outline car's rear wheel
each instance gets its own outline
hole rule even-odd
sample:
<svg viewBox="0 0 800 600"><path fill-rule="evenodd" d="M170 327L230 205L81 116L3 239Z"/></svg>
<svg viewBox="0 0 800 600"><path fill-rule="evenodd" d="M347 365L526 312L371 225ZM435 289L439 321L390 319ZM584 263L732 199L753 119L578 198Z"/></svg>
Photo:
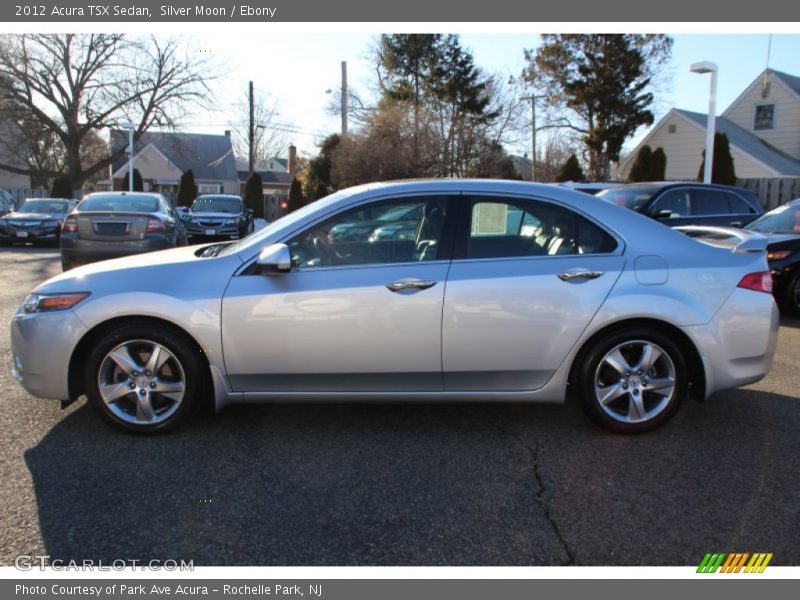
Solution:
<svg viewBox="0 0 800 600"><path fill-rule="evenodd" d="M794 276L787 287L785 300L784 300L783 305L789 313L795 316L800 316L800 270Z"/></svg>
<svg viewBox="0 0 800 600"><path fill-rule="evenodd" d="M687 393L688 381L686 362L680 347L667 335L659 331L636 327L632 327L617 331L598 341L590 348L580 368L578 387L584 409L593 419L606 428L619 433L640 433L659 427L674 415Z"/></svg>
<svg viewBox="0 0 800 600"><path fill-rule="evenodd" d="M86 362L84 383L87 396L92 404L108 422L129 431L145 434L165 432L175 428L185 421L196 403L195 399L203 389L204 367L199 351L183 336L166 327L150 324L121 325L109 331L95 344Z"/></svg>

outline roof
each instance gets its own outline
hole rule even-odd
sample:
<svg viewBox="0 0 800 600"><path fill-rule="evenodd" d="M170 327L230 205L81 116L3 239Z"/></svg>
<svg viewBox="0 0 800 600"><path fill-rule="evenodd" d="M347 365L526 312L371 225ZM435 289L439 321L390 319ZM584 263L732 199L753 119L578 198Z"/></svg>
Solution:
<svg viewBox="0 0 800 600"><path fill-rule="evenodd" d="M292 177L288 172L279 172L259 170L257 167L257 171L261 177L263 184L274 184L290 186L291 185ZM246 167L238 171L238 178L240 182L245 182L249 176L249 171Z"/></svg>
<svg viewBox="0 0 800 600"><path fill-rule="evenodd" d="M779 150L725 117L717 117L715 121L715 128L717 132L726 134L731 145L734 146L783 176L800 176L800 161ZM699 127L705 130L707 123L707 115L680 109L673 109L674 112L684 117Z"/></svg>
<svg viewBox="0 0 800 600"><path fill-rule="evenodd" d="M791 89L800 96L800 77L783 72L770 69L770 73L771 72L780 79L781 79L784 84Z"/></svg>
<svg viewBox="0 0 800 600"><path fill-rule="evenodd" d="M237 180L236 164L230 137L223 135L146 131L135 143L136 154L151 144L179 169L183 172L192 170L196 180ZM128 130L111 130L110 151L114 153L128 144ZM112 168L115 173L128 162L125 155L113 162Z"/></svg>

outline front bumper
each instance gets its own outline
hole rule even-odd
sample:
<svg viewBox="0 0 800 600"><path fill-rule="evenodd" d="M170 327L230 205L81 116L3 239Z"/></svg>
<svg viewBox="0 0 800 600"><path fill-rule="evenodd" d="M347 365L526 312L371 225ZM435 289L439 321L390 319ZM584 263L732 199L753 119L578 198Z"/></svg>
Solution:
<svg viewBox="0 0 800 600"><path fill-rule="evenodd" d="M0 226L0 241L8 243L29 243L56 242L58 239L59 226L39 227L24 227Z"/></svg>
<svg viewBox="0 0 800 600"><path fill-rule="evenodd" d="M778 341L779 313L773 295L737 288L723 305L713 320L706 325L690 326L685 328L686 333L692 338L701 354L705 367L706 383L706 398L715 392L750 384L761 380L771 368Z"/></svg>
<svg viewBox="0 0 800 600"><path fill-rule="evenodd" d="M69 400L69 391L68 380L70 359L75 347L87 330L84 324L71 309L40 313L25 314L20 307L14 316L11 325L12 370L15 378L29 393L37 397Z"/></svg>
<svg viewBox="0 0 800 600"><path fill-rule="evenodd" d="M222 239L228 240L231 239L238 239L242 237L238 224L213 227L205 227L201 225L186 223L186 228L188 236L194 241L210 241Z"/></svg>

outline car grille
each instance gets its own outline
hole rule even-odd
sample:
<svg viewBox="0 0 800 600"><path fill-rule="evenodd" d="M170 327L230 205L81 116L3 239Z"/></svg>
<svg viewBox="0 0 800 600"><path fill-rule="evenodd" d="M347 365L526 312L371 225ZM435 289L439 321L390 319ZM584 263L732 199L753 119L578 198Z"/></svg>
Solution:
<svg viewBox="0 0 800 600"><path fill-rule="evenodd" d="M41 225L42 221L18 221L11 223L12 227L19 230L20 229L32 228Z"/></svg>
<svg viewBox="0 0 800 600"><path fill-rule="evenodd" d="M224 221L222 220L212 220L202 219L204 220L197 219L197 223L202 226L207 227L218 227L222 225Z"/></svg>
<svg viewBox="0 0 800 600"><path fill-rule="evenodd" d="M109 236L122 235L126 235L128 232L130 227L130 223L122 222L102 222L94 224L94 229L96 234Z"/></svg>

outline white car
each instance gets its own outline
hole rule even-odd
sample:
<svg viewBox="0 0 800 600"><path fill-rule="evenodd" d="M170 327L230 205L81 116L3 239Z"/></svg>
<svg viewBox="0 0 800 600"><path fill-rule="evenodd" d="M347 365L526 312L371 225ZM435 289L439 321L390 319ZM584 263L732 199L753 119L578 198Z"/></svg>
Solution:
<svg viewBox="0 0 800 600"><path fill-rule="evenodd" d="M55 277L36 288L13 318L11 335L15 376L32 395L70 401L84 394L107 421L134 432L149 433L175 428L207 396L217 410L232 402L336 400L563 402L571 389L596 421L617 432L643 432L665 423L687 395L702 400L714 392L755 382L769 371L777 342L778 314L772 296L763 235L735 230L692 230L689 236L610 202L585 202L586 195L560 187L509 181L437 180L374 184L343 190L303 208L238 241L169 250L92 264ZM383 215L408 215L417 206L413 236L374 236L374 227L391 227ZM330 236L345 223L352 236Z"/></svg>

